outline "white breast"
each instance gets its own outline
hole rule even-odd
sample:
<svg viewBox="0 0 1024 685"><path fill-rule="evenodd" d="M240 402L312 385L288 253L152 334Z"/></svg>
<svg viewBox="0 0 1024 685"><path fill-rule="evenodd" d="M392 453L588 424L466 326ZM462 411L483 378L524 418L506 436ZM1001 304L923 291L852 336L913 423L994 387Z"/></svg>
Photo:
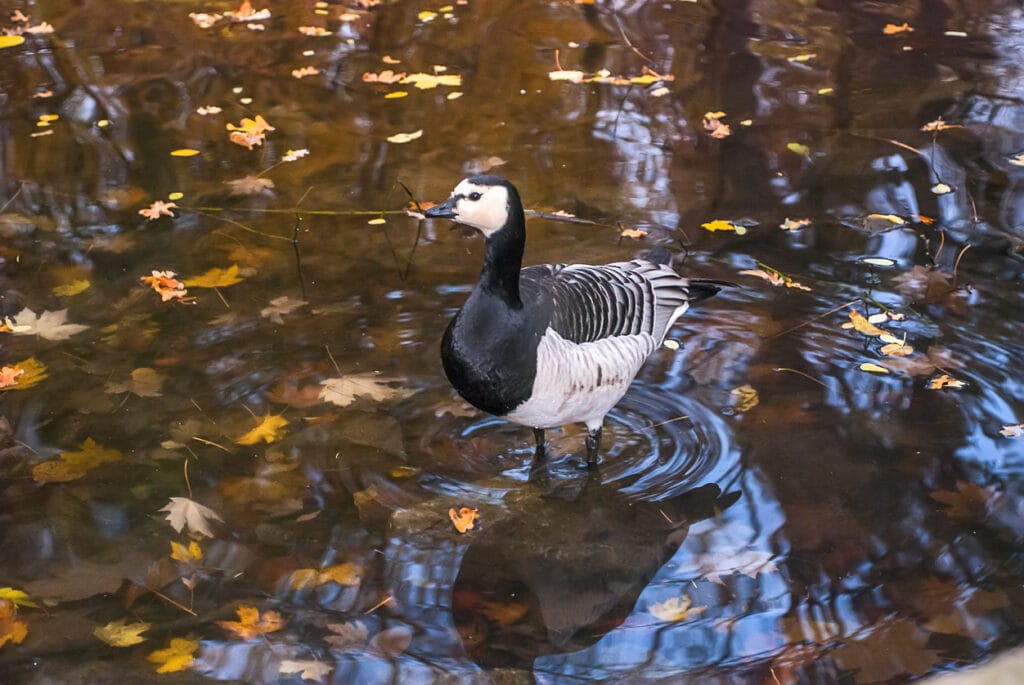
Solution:
<svg viewBox="0 0 1024 685"><path fill-rule="evenodd" d="M504 417L513 422L537 428L549 428L582 421L592 430L600 427L606 414L622 397L647 357L656 349L658 342L649 334L619 336L578 344L565 339L549 327L538 345L537 373L530 398Z"/></svg>

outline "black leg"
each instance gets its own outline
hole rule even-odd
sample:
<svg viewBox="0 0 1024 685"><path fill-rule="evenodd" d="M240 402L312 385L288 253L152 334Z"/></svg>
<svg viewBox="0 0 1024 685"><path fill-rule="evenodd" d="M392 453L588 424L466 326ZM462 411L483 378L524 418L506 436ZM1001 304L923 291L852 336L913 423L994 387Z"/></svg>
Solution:
<svg viewBox="0 0 1024 685"><path fill-rule="evenodd" d="M595 430L588 430L588 434L586 439L587 461L587 467L594 470L597 466L597 457L600 447L602 431L602 427L598 426Z"/></svg>
<svg viewBox="0 0 1024 685"><path fill-rule="evenodd" d="M545 436L544 429L540 428L533 428L536 445L535 457L530 467L529 476L529 481L535 483L539 483L546 489L548 485L548 469L545 450Z"/></svg>
<svg viewBox="0 0 1024 685"><path fill-rule="evenodd" d="M545 433L543 428L533 428L533 433L535 438L536 444L535 459L542 462L545 458Z"/></svg>

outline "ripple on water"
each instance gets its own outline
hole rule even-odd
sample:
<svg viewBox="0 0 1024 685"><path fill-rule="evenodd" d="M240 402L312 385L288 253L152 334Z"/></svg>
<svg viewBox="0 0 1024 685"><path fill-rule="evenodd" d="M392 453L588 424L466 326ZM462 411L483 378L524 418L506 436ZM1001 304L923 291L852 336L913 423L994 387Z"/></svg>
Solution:
<svg viewBox="0 0 1024 685"><path fill-rule="evenodd" d="M730 428L718 411L708 406L710 400L701 389L688 393L638 380L606 418L600 459L601 481L636 499L652 501L672 497L709 483L715 483L725 489L736 479L739 463ZM454 473L427 479L423 486L438 493L453 494L485 486L478 483L489 468L480 466L484 462L505 479L527 481L534 455L532 435L528 429L491 416L453 417L448 415L433 427L432 437L421 443L427 452L444 450L444 444L459 451L465 475ZM548 430L549 477L560 479L579 478L585 432L582 427Z"/></svg>

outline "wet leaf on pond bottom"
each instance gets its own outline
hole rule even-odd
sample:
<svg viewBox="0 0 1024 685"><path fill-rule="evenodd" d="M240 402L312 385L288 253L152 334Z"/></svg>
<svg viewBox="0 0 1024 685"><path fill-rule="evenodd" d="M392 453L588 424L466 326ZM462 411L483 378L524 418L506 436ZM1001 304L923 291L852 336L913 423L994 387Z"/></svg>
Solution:
<svg viewBox="0 0 1024 685"><path fill-rule="evenodd" d="M285 434L285 428L288 424L288 421L280 415L272 415L268 414L259 419L259 423L256 427L239 437L235 439L235 443L241 445L253 445L263 442L269 444L280 440Z"/></svg>
<svg viewBox="0 0 1024 685"><path fill-rule="evenodd" d="M145 641L141 634L150 629L151 624L143 622L126 623L124 619L120 619L94 629L94 635L100 640L113 647L128 647Z"/></svg>
<svg viewBox="0 0 1024 685"><path fill-rule="evenodd" d="M251 640L261 635L278 631L284 628L287 622L277 611L267 611L261 614L258 608L242 605L235 610L240 620L236 621L216 621L217 624L226 630L234 637L241 640Z"/></svg>
<svg viewBox="0 0 1024 685"><path fill-rule="evenodd" d="M169 503L159 511L168 513L166 519L176 531L180 533L186 525L193 532L209 537L215 536L210 525L214 521L224 522L218 513L207 507L191 499L183 497L171 497Z"/></svg>
<svg viewBox="0 0 1024 685"><path fill-rule="evenodd" d="M189 669L194 661L194 655L199 646L199 640L190 638L172 638L167 648L156 650L147 656L147 660L158 665L156 673L167 673L183 671Z"/></svg>

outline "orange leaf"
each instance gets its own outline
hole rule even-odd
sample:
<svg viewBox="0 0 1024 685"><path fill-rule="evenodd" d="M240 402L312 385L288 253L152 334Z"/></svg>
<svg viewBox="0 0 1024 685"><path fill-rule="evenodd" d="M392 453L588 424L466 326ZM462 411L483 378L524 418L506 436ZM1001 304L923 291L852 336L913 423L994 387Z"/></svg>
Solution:
<svg viewBox="0 0 1024 685"><path fill-rule="evenodd" d="M869 322L862 314L856 310L851 309L849 313L850 322L842 325L845 328L853 328L859 332L869 335L876 336L887 336L892 335L885 331L877 327Z"/></svg>
<svg viewBox="0 0 1024 685"><path fill-rule="evenodd" d="M966 384L962 381L952 378L946 374L943 374L929 381L929 389L940 390L948 387L951 388L960 388Z"/></svg>
<svg viewBox="0 0 1024 685"><path fill-rule="evenodd" d="M14 603L6 600L0 600L0 648L9 641L19 645L27 635L27 623L17 620L17 608Z"/></svg>
<svg viewBox="0 0 1024 685"><path fill-rule="evenodd" d="M477 510L466 507L462 507L457 512L453 507L449 511L449 516L458 533L464 533L474 528L474 521L480 518Z"/></svg>
<svg viewBox="0 0 1024 685"><path fill-rule="evenodd" d="M277 611L265 611L262 616L257 608L244 605L240 605L236 611L239 617L239 621L217 621L217 624L229 632L235 637L242 640L250 640L260 635L277 631L282 629L287 621L281 617Z"/></svg>

